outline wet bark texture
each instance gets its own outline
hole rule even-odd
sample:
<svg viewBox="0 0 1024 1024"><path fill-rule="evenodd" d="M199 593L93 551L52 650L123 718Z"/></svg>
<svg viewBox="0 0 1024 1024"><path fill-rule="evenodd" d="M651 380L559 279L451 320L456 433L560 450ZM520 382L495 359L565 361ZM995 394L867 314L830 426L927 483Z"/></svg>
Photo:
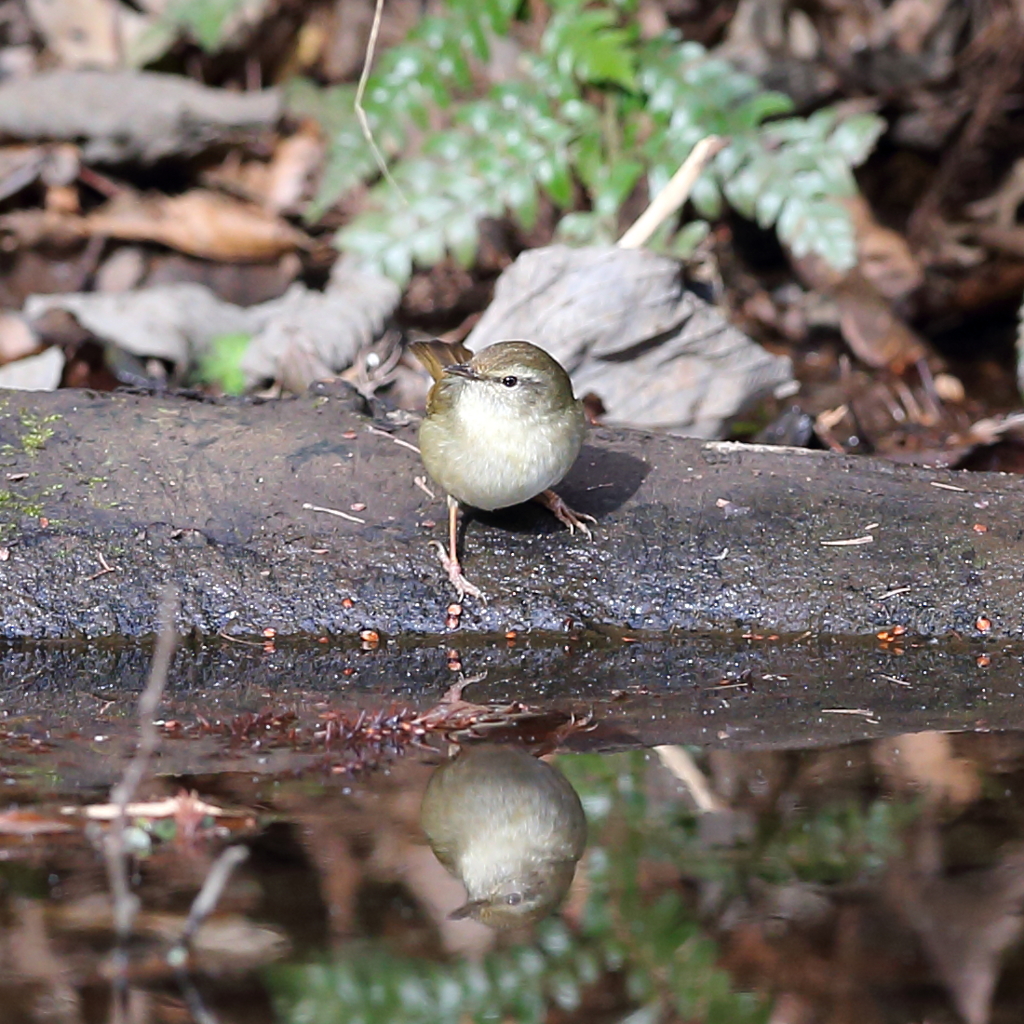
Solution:
<svg viewBox="0 0 1024 1024"><path fill-rule="evenodd" d="M169 579L182 591L181 627L201 633L353 634L371 628L382 636L443 633L452 592L427 541L444 538L444 496L431 499L413 481L425 471L413 449L416 428L364 416L362 398L338 389L282 402L213 404L149 395L6 392L0 399L0 589L4 636L11 638L130 636L152 632L159 587ZM864 635L899 624L911 634L977 636L979 618L991 621L990 636L1022 635L1024 484L1016 478L915 469L868 459L595 429L561 492L571 505L598 518L594 543L570 535L539 507L523 507L471 520L465 538L465 569L489 601L466 601L459 633L565 629L568 619L582 627L636 631L749 630ZM306 504L332 508L366 520L362 524L302 507Z"/></svg>

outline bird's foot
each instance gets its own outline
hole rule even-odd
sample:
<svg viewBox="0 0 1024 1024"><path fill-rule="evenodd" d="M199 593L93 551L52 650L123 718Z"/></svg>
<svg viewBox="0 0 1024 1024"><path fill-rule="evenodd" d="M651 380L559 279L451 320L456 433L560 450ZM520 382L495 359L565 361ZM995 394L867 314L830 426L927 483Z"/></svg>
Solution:
<svg viewBox="0 0 1024 1024"><path fill-rule="evenodd" d="M460 599L468 595L487 603L481 590L467 579L464 575L459 561L451 557L442 543L433 540L430 545L435 548L439 559L447 574L450 581L455 588Z"/></svg>
<svg viewBox="0 0 1024 1024"><path fill-rule="evenodd" d="M575 533L578 528L589 540L593 540L591 528L586 524L591 523L597 524L597 520L592 516L574 511L555 491L549 489L537 495L534 499L549 509L561 523L567 526L571 534Z"/></svg>

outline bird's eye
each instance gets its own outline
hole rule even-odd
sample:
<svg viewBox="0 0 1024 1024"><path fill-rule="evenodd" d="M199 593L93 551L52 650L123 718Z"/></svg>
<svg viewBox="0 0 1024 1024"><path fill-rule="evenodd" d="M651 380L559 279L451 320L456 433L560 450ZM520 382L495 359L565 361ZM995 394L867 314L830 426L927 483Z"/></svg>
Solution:
<svg viewBox="0 0 1024 1024"><path fill-rule="evenodd" d="M501 382L504 386L508 388L514 388L518 383L518 377L511 375L504 377Z"/></svg>
<svg viewBox="0 0 1024 1024"><path fill-rule="evenodd" d="M516 906L522 903L523 897L521 893L510 893L506 898L506 904L510 906Z"/></svg>

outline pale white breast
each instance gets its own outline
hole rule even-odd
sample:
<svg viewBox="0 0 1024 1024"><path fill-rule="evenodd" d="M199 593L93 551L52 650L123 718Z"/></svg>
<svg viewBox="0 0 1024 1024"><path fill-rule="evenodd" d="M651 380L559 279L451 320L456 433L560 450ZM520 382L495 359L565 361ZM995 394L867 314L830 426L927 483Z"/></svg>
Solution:
<svg viewBox="0 0 1024 1024"><path fill-rule="evenodd" d="M458 415L450 432L443 436L436 424L427 418L421 426L421 436L432 434L433 444L421 443L425 465L432 478L448 493L463 503L486 510L493 510L526 501L558 483L568 472L579 453L586 427L582 413L576 405L557 416L548 413L524 421L522 409L510 409L506 402L495 400L487 388L471 388L464 391L457 405ZM564 443L567 436L573 439L571 444Z"/></svg>

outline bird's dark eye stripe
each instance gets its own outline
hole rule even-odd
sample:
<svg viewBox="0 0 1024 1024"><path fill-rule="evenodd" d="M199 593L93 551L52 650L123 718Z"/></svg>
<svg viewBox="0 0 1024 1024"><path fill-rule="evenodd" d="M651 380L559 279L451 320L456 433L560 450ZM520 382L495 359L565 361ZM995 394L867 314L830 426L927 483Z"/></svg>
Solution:
<svg viewBox="0 0 1024 1024"><path fill-rule="evenodd" d="M508 388L512 388L516 386L519 382L516 376L508 375L510 376L505 376L502 380L502 384Z"/></svg>

